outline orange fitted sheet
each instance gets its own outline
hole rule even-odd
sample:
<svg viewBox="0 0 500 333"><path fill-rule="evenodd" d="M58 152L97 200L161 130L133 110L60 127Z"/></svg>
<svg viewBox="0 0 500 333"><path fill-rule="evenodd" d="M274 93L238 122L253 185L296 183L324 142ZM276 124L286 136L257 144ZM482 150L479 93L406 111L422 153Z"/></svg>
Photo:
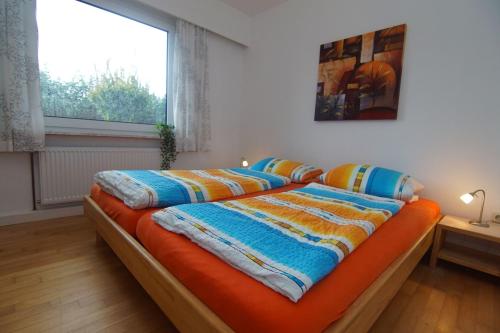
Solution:
<svg viewBox="0 0 500 333"><path fill-rule="evenodd" d="M147 250L201 300L224 321L237 332L321 332L333 322L339 319L357 297L396 259L413 246L428 228L432 226L439 214L439 206L431 201L422 199L414 203L406 205L399 213L384 224L366 241L362 244L331 273L306 293L298 303L294 303L226 263L183 236L168 231L162 228L151 219L151 214L146 214L138 221L137 236Z"/></svg>
<svg viewBox="0 0 500 333"><path fill-rule="evenodd" d="M138 220L145 214L154 212L160 210L157 208L151 208L135 210L124 204L123 201L107 193L98 185L94 184L91 188L91 197L107 215L117 223L130 234L135 237L136 235L136 229ZM286 186L266 191L257 192L249 194L238 196L232 199L251 197L266 194L284 192L305 186L305 184L297 184L293 183Z"/></svg>
<svg viewBox="0 0 500 333"><path fill-rule="evenodd" d="M158 208L151 208L136 210L129 207L124 204L123 201L107 193L98 185L94 184L91 188L91 197L106 214L126 231L133 236L136 237L136 229L138 220L145 214L150 212L152 213L158 210Z"/></svg>

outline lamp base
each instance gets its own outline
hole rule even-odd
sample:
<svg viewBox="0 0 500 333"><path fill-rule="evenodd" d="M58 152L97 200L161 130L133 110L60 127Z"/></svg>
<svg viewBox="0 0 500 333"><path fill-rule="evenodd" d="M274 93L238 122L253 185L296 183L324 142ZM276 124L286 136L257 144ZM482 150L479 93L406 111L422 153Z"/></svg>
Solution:
<svg viewBox="0 0 500 333"><path fill-rule="evenodd" d="M490 226L489 224L485 222L473 221L469 221L470 224L473 225L480 227L489 228Z"/></svg>

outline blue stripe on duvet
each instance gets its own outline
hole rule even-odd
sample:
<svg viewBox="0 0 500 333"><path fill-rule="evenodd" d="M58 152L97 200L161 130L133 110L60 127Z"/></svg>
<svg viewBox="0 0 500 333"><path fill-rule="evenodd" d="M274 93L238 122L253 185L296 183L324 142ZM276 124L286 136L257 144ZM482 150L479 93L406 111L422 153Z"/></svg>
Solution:
<svg viewBox="0 0 500 333"><path fill-rule="evenodd" d="M282 186L286 185L283 179L283 177L264 172L241 168L235 168L230 170L246 176L250 176L259 178L264 179L270 182L271 186L271 190L273 188L283 187Z"/></svg>
<svg viewBox="0 0 500 333"><path fill-rule="evenodd" d="M231 237L237 239L247 246L266 255L269 259L287 266L308 276L315 283L325 276L337 265L339 260L336 253L328 249L300 242L265 224L259 222L238 212L232 211L211 203L203 204L192 204L177 206L177 209L182 211L201 221L205 224L213 227ZM279 243L279 247L275 246Z"/></svg>
<svg viewBox="0 0 500 333"><path fill-rule="evenodd" d="M153 172L146 170L124 170L119 172L121 172L145 184L156 192L159 201L156 206L163 207L174 205L183 204L191 201L189 194L184 186L183 186L173 179L159 175Z"/></svg>

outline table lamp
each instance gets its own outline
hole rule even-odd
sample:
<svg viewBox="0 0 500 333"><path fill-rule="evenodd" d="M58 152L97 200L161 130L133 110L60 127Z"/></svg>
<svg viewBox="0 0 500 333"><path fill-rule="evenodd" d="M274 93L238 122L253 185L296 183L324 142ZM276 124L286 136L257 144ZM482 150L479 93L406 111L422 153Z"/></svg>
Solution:
<svg viewBox="0 0 500 333"><path fill-rule="evenodd" d="M482 193L483 194L483 198L479 219L477 220L473 220L469 221L470 224L481 227L489 227L489 225L487 222L483 222L483 214L485 201L486 197L486 192L482 189L481 189L468 193L464 194L459 198L466 204L470 204L477 196L478 198L478 193Z"/></svg>

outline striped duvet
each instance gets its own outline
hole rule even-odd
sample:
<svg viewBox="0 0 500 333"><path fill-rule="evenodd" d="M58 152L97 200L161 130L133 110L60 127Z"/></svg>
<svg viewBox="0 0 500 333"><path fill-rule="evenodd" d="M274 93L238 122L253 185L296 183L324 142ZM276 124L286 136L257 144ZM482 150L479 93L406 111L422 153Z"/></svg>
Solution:
<svg viewBox="0 0 500 333"><path fill-rule="evenodd" d="M277 194L265 195L252 198L194 205L182 205L162 210L153 215L153 219L161 226L170 231L185 235L190 239L235 267L295 302L299 300L310 288L333 270L347 255L351 253L381 225L401 209L405 202L355 193L313 183L301 189Z"/></svg>
<svg viewBox="0 0 500 333"><path fill-rule="evenodd" d="M95 176L95 181L105 191L119 198L128 206L134 209L139 209L151 207L158 207L162 208L180 204L206 202L230 198L241 195L282 187L290 183L290 179L282 176L240 168L232 169L184 170L157 171L153 170L118 170L98 172Z"/></svg>

